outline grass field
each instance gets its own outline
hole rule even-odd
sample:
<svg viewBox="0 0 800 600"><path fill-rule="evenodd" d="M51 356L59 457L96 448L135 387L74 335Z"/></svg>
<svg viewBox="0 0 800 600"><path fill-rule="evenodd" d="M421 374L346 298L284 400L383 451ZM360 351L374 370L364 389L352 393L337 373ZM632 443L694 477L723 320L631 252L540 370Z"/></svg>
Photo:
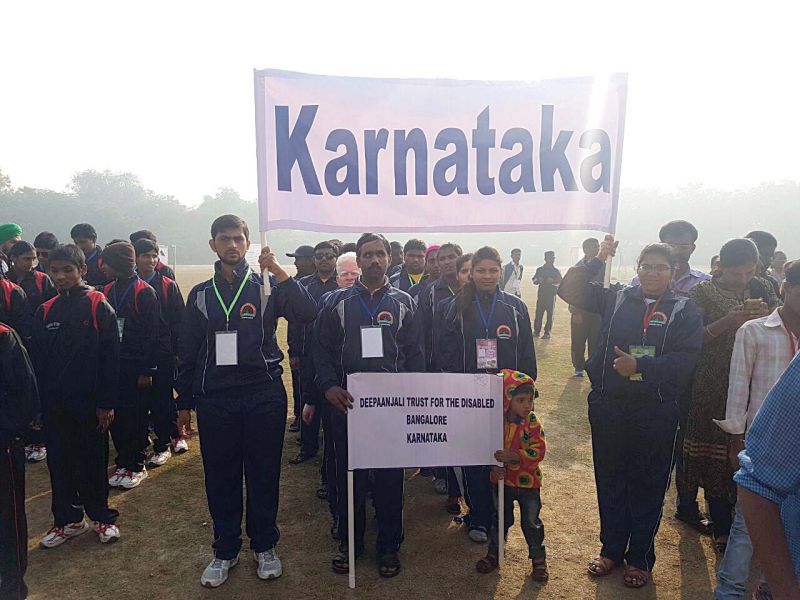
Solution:
<svg viewBox="0 0 800 600"><path fill-rule="evenodd" d="M473 565L485 552L485 546L474 544L443 510L443 497L435 494L431 482L408 470L405 498L405 542L400 552L404 572L392 581L379 579L373 549L375 525L368 526L366 555L358 562L358 589L348 590L347 577L334 575L328 566L337 546L329 537L327 505L313 495L318 481L319 460L292 467L287 460L296 454L295 433L285 436L279 520L282 535L278 550L284 565L284 576L266 583L256 578L254 563L247 553L224 587L209 591L200 587L198 578L211 556L212 529L205 498L198 438L193 438L191 451L150 472L150 477L136 490L111 493L111 504L120 511L121 541L103 547L92 532L49 551L38 547L39 538L52 524L47 466L43 463L28 466L26 505L30 532L28 581L33 599L73 599L104 598L125 599L252 598L261 597L293 599L358 598L404 599L415 598L490 599L542 598L614 600L632 598L693 600L712 597L716 560L710 541L674 519L674 491L670 489L656 546L658 556L653 585L637 592L623 588L621 571L599 581L586 575L585 562L599 550L599 530L586 406L588 380L573 378L569 354L569 321L565 304L558 302L552 340L537 340L541 396L535 408L546 429L549 450L544 465L543 512L551 577L549 584L534 584L528 576L530 569L525 543L518 525L511 529L503 572L480 576ZM209 268L180 267L178 274L182 290L209 275ZM535 289L528 281L522 290L533 313ZM279 340L286 341L284 321L279 328Z"/></svg>

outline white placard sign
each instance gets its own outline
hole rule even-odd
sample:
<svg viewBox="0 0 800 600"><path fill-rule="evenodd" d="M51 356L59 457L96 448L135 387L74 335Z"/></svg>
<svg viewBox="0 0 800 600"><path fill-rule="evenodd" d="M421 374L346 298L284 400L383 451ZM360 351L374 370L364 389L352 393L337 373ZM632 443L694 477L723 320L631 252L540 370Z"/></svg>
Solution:
<svg viewBox="0 0 800 600"><path fill-rule="evenodd" d="M496 375L436 373L356 373L348 376L347 387L354 400L353 409L348 411L348 469L485 465L496 464L493 454L503 447L503 421L502 378Z"/></svg>

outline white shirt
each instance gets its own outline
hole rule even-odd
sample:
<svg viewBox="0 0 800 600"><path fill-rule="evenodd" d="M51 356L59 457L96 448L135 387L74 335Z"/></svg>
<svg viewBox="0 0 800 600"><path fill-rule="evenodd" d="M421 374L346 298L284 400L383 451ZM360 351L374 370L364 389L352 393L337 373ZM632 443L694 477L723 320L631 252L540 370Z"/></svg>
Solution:
<svg viewBox="0 0 800 600"><path fill-rule="evenodd" d="M746 322L737 332L731 362L725 420L713 420L719 427L729 434L744 434L752 422L768 393L786 369L793 358L791 335L795 350L800 349L800 342L787 330L776 308L769 316Z"/></svg>
<svg viewBox="0 0 800 600"><path fill-rule="evenodd" d="M522 275L520 265L512 263L512 273L505 285L504 290L507 293L518 295L519 293Z"/></svg>

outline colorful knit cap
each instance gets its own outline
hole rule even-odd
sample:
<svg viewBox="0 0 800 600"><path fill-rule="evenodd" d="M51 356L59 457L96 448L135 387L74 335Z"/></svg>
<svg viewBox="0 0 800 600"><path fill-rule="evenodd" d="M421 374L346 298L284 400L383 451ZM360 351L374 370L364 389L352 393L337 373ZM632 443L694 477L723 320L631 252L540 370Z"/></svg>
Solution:
<svg viewBox="0 0 800 600"><path fill-rule="evenodd" d="M427 258L430 253L438 251L440 249L440 245L432 245L427 248L425 252L425 257Z"/></svg>
<svg viewBox="0 0 800 600"><path fill-rule="evenodd" d="M504 406L503 410L506 412L509 408L512 397L519 386L527 384L535 388L535 382L528 374L514 370L508 369L504 369L501 371L503 378Z"/></svg>

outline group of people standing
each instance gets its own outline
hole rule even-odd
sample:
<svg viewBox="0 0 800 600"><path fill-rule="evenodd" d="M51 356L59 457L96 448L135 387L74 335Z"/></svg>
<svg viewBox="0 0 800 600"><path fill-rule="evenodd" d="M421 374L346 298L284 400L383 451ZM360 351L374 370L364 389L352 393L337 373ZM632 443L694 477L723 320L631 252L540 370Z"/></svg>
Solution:
<svg viewBox="0 0 800 600"><path fill-rule="evenodd" d="M400 550L403 540L403 469L355 471L355 539L348 538L347 475L347 411L353 407L346 376L359 372L498 373L504 377L505 444L493 457L504 466L428 469L449 513L463 516L471 540L488 544L487 555L475 565L482 574L497 568L497 482L506 486L505 529L513 525L513 501L518 502L534 581L549 579L541 517L541 462L547 452L542 424L535 414L537 368L534 338L549 337L556 294L570 304L574 374L590 376L589 412L601 529L601 550L587 567L599 578L624 565L624 585L637 588L648 585L655 561L654 544L673 467L678 491L677 518L714 536L715 548L723 555L717 598L743 597L752 549L747 532L747 503L737 504L733 475L742 461L737 483L773 503L793 493L771 483L745 433L758 429L760 404L796 354L800 324L800 263L787 263L775 274L769 270L778 242L763 231L724 244L716 270L708 276L689 267L698 232L686 221L668 222L637 259L637 277L627 285L603 286L603 272L618 243L612 236L583 242L584 257L562 277L551 251L532 277L540 292L533 323L521 295L523 268L519 249L505 267L497 250L487 245L468 255L454 242L431 246L416 238L401 246L379 234L365 233L353 244L329 239L291 253L299 272L289 277L269 248L261 248L258 273L245 261L251 238L247 224L235 215L222 215L211 224L210 248L218 257L212 277L191 289L185 303L169 268L159 262L155 235L143 231L100 248L90 224L72 228L73 244L59 245L43 233L28 247L16 225L0 225L0 356L4 394L0 412L0 440L10 460L0 467L1 515L0 597L25 597L24 445L46 454L52 482L54 525L41 542L50 549L91 528L83 518L87 513L102 543L120 538L116 511L108 507L108 487L136 488L147 476L146 466L164 464L172 452L186 451L194 410L200 435L207 501L214 525L213 558L199 578L206 588L223 585L240 559L243 516L259 579L282 576L277 519L281 462L288 407L276 330L279 317L289 322L288 343L300 450L289 462L297 465L319 454L319 429L324 430L318 497L328 501L332 538L339 544L330 568L348 574L350 543L359 557L365 552L366 499L371 496L378 522L376 549L379 575L388 579L401 573ZM108 429L117 451L116 470L107 478ZM697 495L702 486L711 518L700 511ZM156 436L149 457L150 427ZM764 568L769 584L778 577ZM757 593L769 594L765 580Z"/></svg>

